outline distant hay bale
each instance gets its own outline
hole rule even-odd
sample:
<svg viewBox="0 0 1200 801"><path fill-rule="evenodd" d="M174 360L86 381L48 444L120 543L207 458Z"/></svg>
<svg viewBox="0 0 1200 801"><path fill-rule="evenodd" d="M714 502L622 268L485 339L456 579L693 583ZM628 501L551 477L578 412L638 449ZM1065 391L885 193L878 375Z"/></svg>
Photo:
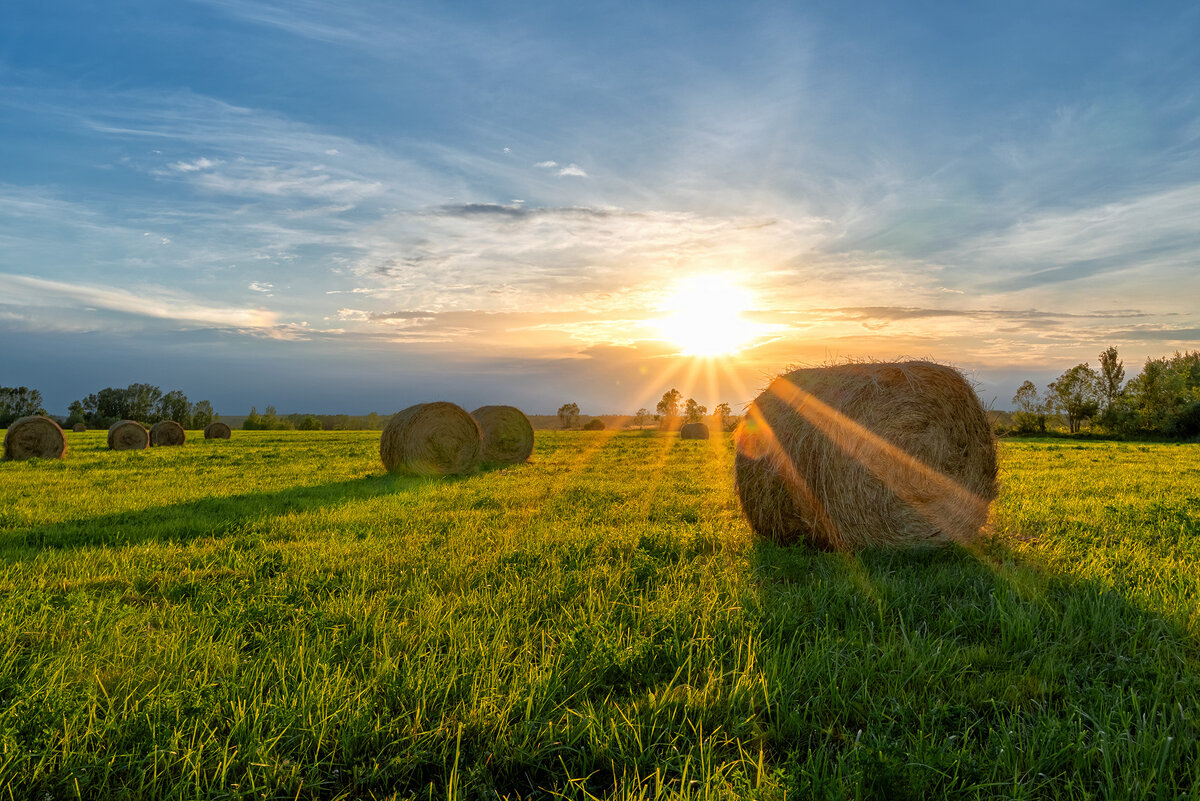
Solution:
<svg viewBox="0 0 1200 801"><path fill-rule="evenodd" d="M183 428L178 422L167 420L153 424L149 432L150 446L182 446L186 440L186 434Z"/></svg>
<svg viewBox="0 0 1200 801"><path fill-rule="evenodd" d="M986 521L989 505L996 495L996 448L984 409L970 384L953 368L922 361L896 363L863 363L801 369L779 377L754 402L736 431L735 483L744 513L757 535L784 545L801 540L821 549L850 550L878 546L938 545L972 539Z"/></svg>
<svg viewBox="0 0 1200 801"><path fill-rule="evenodd" d="M150 440L148 430L138 422L130 420L123 420L115 423L109 428L107 440L108 447L113 450L139 450L149 448Z"/></svg>
<svg viewBox="0 0 1200 801"><path fill-rule="evenodd" d="M231 428L226 424L222 422L214 422L206 426L203 433L205 439L231 439Z"/></svg>
<svg viewBox="0 0 1200 801"><path fill-rule="evenodd" d="M592 431L604 430L606 427L604 421L598 418L593 418L583 426L583 430Z"/></svg>
<svg viewBox="0 0 1200 801"><path fill-rule="evenodd" d="M535 439L534 430L527 416L515 407L503 405L492 405L478 408L470 413L479 425L482 437L482 459L487 462L507 464L515 464L527 461L533 451Z"/></svg>
<svg viewBox="0 0 1200 801"><path fill-rule="evenodd" d="M706 440L710 438L709 430L706 424L699 422L685 423L680 430L680 438L685 439Z"/></svg>
<svg viewBox="0 0 1200 801"><path fill-rule="evenodd" d="M382 432L380 443L381 460L388 471L425 475L446 475L467 473L477 468L482 454L482 433L476 420L459 406L448 402L432 402L411 406L392 416Z"/></svg>
<svg viewBox="0 0 1200 801"><path fill-rule="evenodd" d="M66 451L66 437L60 426L53 420L45 416L33 415L20 418L9 425L3 441L3 459L8 460L23 460L32 458L55 459L62 458Z"/></svg>
<svg viewBox="0 0 1200 801"><path fill-rule="evenodd" d="M83 423L75 423L72 428L73 432L79 433L87 431L87 426Z"/></svg>

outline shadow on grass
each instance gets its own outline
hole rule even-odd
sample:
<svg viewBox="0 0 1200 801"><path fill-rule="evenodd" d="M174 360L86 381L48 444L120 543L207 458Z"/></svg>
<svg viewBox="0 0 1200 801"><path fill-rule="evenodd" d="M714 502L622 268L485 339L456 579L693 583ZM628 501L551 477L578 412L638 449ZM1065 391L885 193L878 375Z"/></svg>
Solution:
<svg viewBox="0 0 1200 801"><path fill-rule="evenodd" d="M1199 782L1193 766L1200 757L1200 676L1197 643L1181 625L1135 606L1106 586L1057 574L1016 557L997 540L976 550L874 551L849 556L762 544L756 547L770 714L767 736L773 765L786 779L789 796L812 798L1053 797L1194 797Z"/></svg>
<svg viewBox="0 0 1200 801"><path fill-rule="evenodd" d="M12 561L26 556L29 549L63 549L99 546L116 546L155 542L187 542L197 538L224 536L238 533L248 524L276 515L307 511L390 494L413 491L425 486L467 480L471 476L454 476L435 478L383 473L350 480L310 486L292 487L270 492L255 492L218 497L205 497L193 501L14 529L0 537L0 557ZM502 468L486 466L479 472L488 472Z"/></svg>

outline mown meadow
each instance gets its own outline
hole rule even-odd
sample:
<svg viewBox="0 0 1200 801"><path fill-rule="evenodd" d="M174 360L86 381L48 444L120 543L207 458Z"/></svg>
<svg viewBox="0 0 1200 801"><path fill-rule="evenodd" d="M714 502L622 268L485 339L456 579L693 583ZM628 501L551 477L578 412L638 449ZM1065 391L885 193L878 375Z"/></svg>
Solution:
<svg viewBox="0 0 1200 801"><path fill-rule="evenodd" d="M66 459L0 464L0 798L931 798L1200 798L1200 445L1014 440L1001 443L1001 491L987 535L973 548L840 555L756 543L742 519L733 485L731 440L685 441L657 432L540 432L531 463L452 480L388 476L378 462L378 432L236 432L231 441L205 441L192 431L184 447L110 453L102 432L70 433Z"/></svg>

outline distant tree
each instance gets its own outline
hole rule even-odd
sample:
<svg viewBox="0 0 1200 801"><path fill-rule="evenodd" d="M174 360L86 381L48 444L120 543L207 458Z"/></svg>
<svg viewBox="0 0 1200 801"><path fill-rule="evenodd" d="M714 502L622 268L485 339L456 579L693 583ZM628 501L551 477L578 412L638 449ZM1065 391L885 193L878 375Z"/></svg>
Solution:
<svg viewBox="0 0 1200 801"><path fill-rule="evenodd" d="M1048 386L1050 408L1066 414L1070 433L1078 433L1082 422L1095 416L1098 412L1100 400L1100 377L1084 362L1069 369Z"/></svg>
<svg viewBox="0 0 1200 801"><path fill-rule="evenodd" d="M1123 363L1119 358L1117 348L1111 346L1099 355L1100 363L1099 375L1100 379L1099 391L1106 411L1112 406L1122 391L1125 375Z"/></svg>
<svg viewBox="0 0 1200 801"><path fill-rule="evenodd" d="M1122 396L1122 427L1131 433L1144 432L1185 438L1192 427L1191 421L1196 413L1192 407L1200 401L1200 351L1176 352L1173 356L1147 360L1141 373L1129 382Z"/></svg>
<svg viewBox="0 0 1200 801"><path fill-rule="evenodd" d="M729 403L723 402L716 406L713 412L713 416L717 422L719 428L723 431L728 430L731 421L734 417Z"/></svg>
<svg viewBox="0 0 1200 801"><path fill-rule="evenodd" d="M1019 388L1011 400L1016 407L1013 419L1017 431L1021 433L1044 433L1046 429L1046 403L1039 397L1037 388L1032 381L1026 380Z"/></svg>
<svg viewBox="0 0 1200 801"><path fill-rule="evenodd" d="M87 418L83 403L79 400L74 400L68 407L68 416L63 427L68 428L80 423L87 423Z"/></svg>
<svg viewBox="0 0 1200 801"><path fill-rule="evenodd" d="M635 415L631 423L636 427L641 427L645 426L650 418L650 412L645 408L640 408Z"/></svg>
<svg viewBox="0 0 1200 801"><path fill-rule="evenodd" d="M134 383L124 390L125 398L126 418L141 421L152 421L163 393L159 387L143 383Z"/></svg>
<svg viewBox="0 0 1200 801"><path fill-rule="evenodd" d="M185 428L192 428L191 413L191 407L185 394L179 390L172 390L162 395L157 402L154 417L156 421L163 420L175 421Z"/></svg>
<svg viewBox="0 0 1200 801"><path fill-rule="evenodd" d="M204 429L218 418L214 413L211 403L207 400L203 400L195 403L191 409L191 418L192 426L197 429Z"/></svg>
<svg viewBox="0 0 1200 801"><path fill-rule="evenodd" d="M262 418L257 411L256 407L252 407L250 412L243 422L242 428L245 430L263 430L263 425Z"/></svg>
<svg viewBox="0 0 1200 801"><path fill-rule="evenodd" d="M313 415L307 415L297 426L298 430L315 431L322 430L322 424L319 418Z"/></svg>
<svg viewBox="0 0 1200 801"><path fill-rule="evenodd" d="M578 404L573 402L560 406L557 413L560 420L561 428L568 429L577 425L579 420L580 410Z"/></svg>
<svg viewBox="0 0 1200 801"><path fill-rule="evenodd" d="M662 395L662 399L656 404L656 411L661 418L673 418L679 416L679 405L682 395L677 389L673 388Z"/></svg>
<svg viewBox="0 0 1200 801"><path fill-rule="evenodd" d="M0 428L6 428L13 422L22 417L32 415L46 415L40 390L22 387L0 387Z"/></svg>
<svg viewBox="0 0 1200 801"><path fill-rule="evenodd" d="M692 398L688 398L685 405L684 414L685 422L689 423L700 422L707 412L707 408L696 401Z"/></svg>

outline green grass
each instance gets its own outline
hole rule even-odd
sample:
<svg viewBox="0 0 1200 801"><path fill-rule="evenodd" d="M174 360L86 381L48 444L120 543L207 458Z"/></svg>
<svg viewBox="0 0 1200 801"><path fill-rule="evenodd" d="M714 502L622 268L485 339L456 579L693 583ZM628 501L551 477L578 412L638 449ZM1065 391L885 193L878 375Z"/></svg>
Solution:
<svg viewBox="0 0 1200 801"><path fill-rule="evenodd" d="M517 797L876 798L1200 798L1200 446L1024 441L1002 444L1002 488L990 536L978 548L846 556L756 544L742 520L732 485L730 440L684 441L651 433L541 432L531 464L450 480L399 478L382 473L376 432L238 432L231 441L205 442L193 432L186 447L115 453L104 450L104 433L70 434L65 460L0 464L0 798L474 798Z"/></svg>

